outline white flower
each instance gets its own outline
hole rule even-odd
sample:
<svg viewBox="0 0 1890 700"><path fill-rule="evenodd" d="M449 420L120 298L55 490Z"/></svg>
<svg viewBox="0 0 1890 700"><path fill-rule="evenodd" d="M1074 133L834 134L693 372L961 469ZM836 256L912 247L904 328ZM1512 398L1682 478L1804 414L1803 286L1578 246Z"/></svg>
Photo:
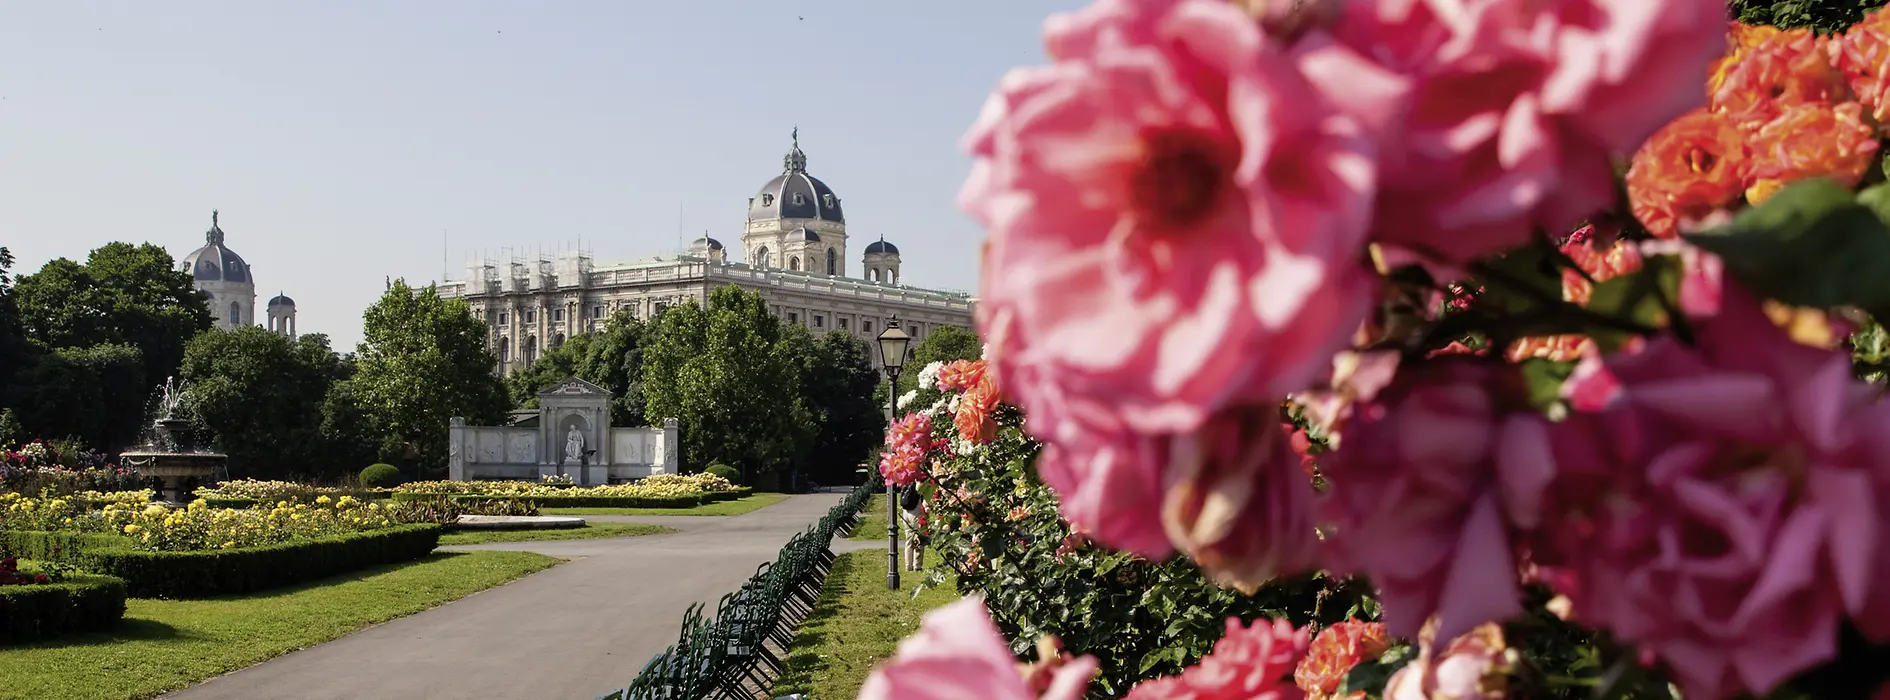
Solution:
<svg viewBox="0 0 1890 700"><path fill-rule="evenodd" d="M923 368L920 372L918 378L918 387L925 389L934 389L937 385L937 376L944 363L939 361L934 361Z"/></svg>
<svg viewBox="0 0 1890 700"><path fill-rule="evenodd" d="M912 390L901 395L898 399L896 405L899 410L905 410L909 404L917 398L917 390Z"/></svg>
<svg viewBox="0 0 1890 700"><path fill-rule="evenodd" d="M948 396L943 396L927 409L928 413L934 416L938 416L945 415L945 412L954 400L954 397Z"/></svg>
<svg viewBox="0 0 1890 700"><path fill-rule="evenodd" d="M954 394L949 397L949 402L946 409L951 413L955 415L958 410L961 394Z"/></svg>

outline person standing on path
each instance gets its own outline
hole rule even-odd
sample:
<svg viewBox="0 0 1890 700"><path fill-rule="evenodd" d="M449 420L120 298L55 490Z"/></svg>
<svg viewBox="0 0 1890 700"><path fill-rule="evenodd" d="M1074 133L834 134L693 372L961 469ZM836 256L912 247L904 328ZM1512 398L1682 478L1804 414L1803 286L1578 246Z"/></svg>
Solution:
<svg viewBox="0 0 1890 700"><path fill-rule="evenodd" d="M915 486L906 486L900 496L901 519L905 534L904 543L904 552L905 570L910 571L918 571L922 569L923 549L929 542L929 538L922 534L924 500Z"/></svg>

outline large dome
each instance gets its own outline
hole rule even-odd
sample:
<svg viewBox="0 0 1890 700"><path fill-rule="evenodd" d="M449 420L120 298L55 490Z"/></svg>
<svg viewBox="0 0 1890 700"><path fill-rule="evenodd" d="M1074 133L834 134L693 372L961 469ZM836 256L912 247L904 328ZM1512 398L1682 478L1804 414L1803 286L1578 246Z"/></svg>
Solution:
<svg viewBox="0 0 1890 700"><path fill-rule="evenodd" d="M206 234L206 245L184 256L180 262L180 269L191 274L195 280L202 282L219 281L248 283L253 281L248 264L238 255L224 246L225 233L219 227L217 213L213 212L212 227Z"/></svg>
<svg viewBox="0 0 1890 700"><path fill-rule="evenodd" d="M784 172L766 183L751 201L748 218L750 222L777 219L813 219L844 224L844 216L839 198L829 186L806 172L806 156L798 146L798 133L796 129L794 143L784 160Z"/></svg>

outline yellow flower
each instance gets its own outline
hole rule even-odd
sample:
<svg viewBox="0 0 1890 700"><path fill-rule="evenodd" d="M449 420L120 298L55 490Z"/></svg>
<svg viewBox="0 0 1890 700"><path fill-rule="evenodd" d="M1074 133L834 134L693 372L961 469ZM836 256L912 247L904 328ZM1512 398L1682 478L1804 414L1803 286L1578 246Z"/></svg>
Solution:
<svg viewBox="0 0 1890 700"><path fill-rule="evenodd" d="M139 525L133 524L124 525L123 532L128 535L133 535L139 533L142 529Z"/></svg>
<svg viewBox="0 0 1890 700"><path fill-rule="evenodd" d="M319 505L326 505L332 502L332 499L326 495L322 495L317 498L315 502Z"/></svg>

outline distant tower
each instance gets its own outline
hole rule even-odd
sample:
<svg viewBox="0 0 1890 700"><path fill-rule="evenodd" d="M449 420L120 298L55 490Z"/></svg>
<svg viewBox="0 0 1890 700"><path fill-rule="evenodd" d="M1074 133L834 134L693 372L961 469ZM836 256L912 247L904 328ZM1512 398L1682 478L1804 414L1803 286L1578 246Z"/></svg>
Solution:
<svg viewBox="0 0 1890 700"><path fill-rule="evenodd" d="M709 236L706 230L705 235L701 238L695 240L689 248L689 254L694 257L703 258L718 264L726 264L726 251L724 245L719 241Z"/></svg>
<svg viewBox="0 0 1890 700"><path fill-rule="evenodd" d="M883 235L879 240L868 245L865 249L863 257L865 277L868 281L887 284L895 284L899 283L901 258L898 248L885 240Z"/></svg>
<svg viewBox="0 0 1890 700"><path fill-rule="evenodd" d="M254 309L256 297L254 281L249 267L240 256L224 246L225 236L218 222L218 213L213 210L212 227L206 234L206 245L183 257L179 268L193 277L196 288L209 296L209 310L217 328L229 330L256 324Z"/></svg>
<svg viewBox="0 0 1890 700"><path fill-rule="evenodd" d="M297 337L296 322L296 309L295 302L285 295L280 294L268 302L267 308L268 330L293 339Z"/></svg>

